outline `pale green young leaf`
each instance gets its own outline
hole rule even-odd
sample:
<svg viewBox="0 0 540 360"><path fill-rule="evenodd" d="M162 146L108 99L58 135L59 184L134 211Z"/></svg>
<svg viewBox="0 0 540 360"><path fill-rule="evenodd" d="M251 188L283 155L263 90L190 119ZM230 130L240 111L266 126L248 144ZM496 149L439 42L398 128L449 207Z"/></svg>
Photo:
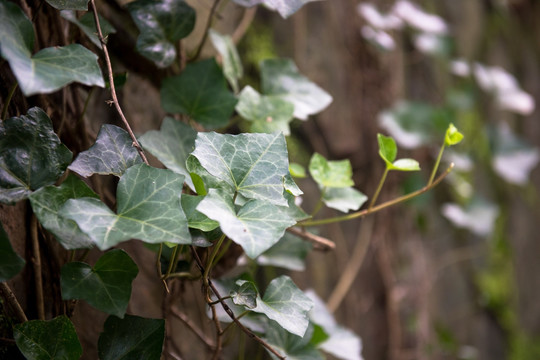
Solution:
<svg viewBox="0 0 540 360"><path fill-rule="evenodd" d="M284 212L278 207L264 200L250 200L246 203L236 212L233 202L232 194L222 192L211 188L207 195L200 203L196 209L210 218L218 222L222 231L233 241L241 246L248 257L255 258L265 251L278 241L283 235L286 229L297 222Z"/></svg>
<svg viewBox="0 0 540 360"><path fill-rule="evenodd" d="M105 204L94 198L69 199L58 213L62 216L74 220L82 231L86 233L101 250L105 250L121 242L133 238L152 243L190 244L191 240L187 224L187 220L180 204L180 198L183 185L183 176L166 169L156 169L141 163L129 168L120 179L117 189L117 214L113 213Z"/></svg>
<svg viewBox="0 0 540 360"><path fill-rule="evenodd" d="M384 160L387 165L387 167L391 167L392 163L394 162L397 155L397 146L394 139L392 137L388 137L378 133L377 138L379 146L379 153L380 157Z"/></svg>
<svg viewBox="0 0 540 360"><path fill-rule="evenodd" d="M452 124L450 124L445 134L445 145L448 146L452 146L457 144L462 141L463 137L464 137L462 133L460 133L456 127Z"/></svg>
<svg viewBox="0 0 540 360"><path fill-rule="evenodd" d="M25 264L25 260L18 255L13 249L7 234L3 228L2 224L0 222L0 282L4 282L12 278L20 272L23 268Z"/></svg>
<svg viewBox="0 0 540 360"><path fill-rule="evenodd" d="M298 178L304 178L307 176L306 169L301 165L297 163L290 163L289 165L289 169L291 176Z"/></svg>
<svg viewBox="0 0 540 360"><path fill-rule="evenodd" d="M419 171L420 167L418 161L417 161L413 159L405 158L407 159L400 159L393 162L389 168L390 170L407 171Z"/></svg>
<svg viewBox="0 0 540 360"><path fill-rule="evenodd" d="M212 29L209 30L210 39L213 45L221 56L222 60L223 72L228 81L236 94L239 90L238 85L238 81L243 75L243 68L235 45L232 39L229 35L223 35Z"/></svg>
<svg viewBox="0 0 540 360"><path fill-rule="evenodd" d="M313 179L322 187L331 187L336 188L349 187L354 185L352 178L352 167L349 160L333 161L328 161L321 155L317 153L314 153L309 164L309 171Z"/></svg>
<svg viewBox="0 0 540 360"><path fill-rule="evenodd" d="M352 210L357 210L364 204L367 199L367 196L355 189L351 187L345 188L327 188L324 192L322 199L325 205L329 207L340 211L346 213Z"/></svg>

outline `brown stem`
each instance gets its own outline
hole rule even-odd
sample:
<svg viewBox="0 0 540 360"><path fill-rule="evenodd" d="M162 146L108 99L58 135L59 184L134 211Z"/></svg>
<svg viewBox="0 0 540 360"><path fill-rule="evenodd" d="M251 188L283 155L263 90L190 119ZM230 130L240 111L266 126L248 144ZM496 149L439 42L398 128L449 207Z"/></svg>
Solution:
<svg viewBox="0 0 540 360"><path fill-rule="evenodd" d="M170 311L171 313L185 324L201 341L203 341L206 346L210 348L215 348L215 344L213 344L212 340L207 337L191 320L188 316L171 306Z"/></svg>
<svg viewBox="0 0 540 360"><path fill-rule="evenodd" d="M192 61L197 60L201 53L203 47L205 43L208 36L208 32L211 26L214 15L220 0L215 0L211 8L207 21L203 34L203 36L199 44L195 53L189 60Z"/></svg>
<svg viewBox="0 0 540 360"><path fill-rule="evenodd" d="M234 44L238 44L238 43L247 31L255 17L257 7L253 5L253 7L245 9L242 18L240 22L234 31L231 37Z"/></svg>
<svg viewBox="0 0 540 360"><path fill-rule="evenodd" d="M28 321L23 309L10 288L6 282L0 282L0 291L3 296L2 296L12 309L20 322L24 322Z"/></svg>
<svg viewBox="0 0 540 360"><path fill-rule="evenodd" d="M132 144L137 150L140 156L145 164L149 165L148 161L143 150L131 128L131 127L124 114L120 106L116 93L113 74L111 62L106 43L103 36L99 20L97 9L95 4L95 0L90 0L90 3L94 17L98 38L99 38L105 58L110 86L112 99L114 105L132 140Z"/></svg>
<svg viewBox="0 0 540 360"><path fill-rule="evenodd" d="M32 215L31 224L31 231L32 249L33 253L32 260L34 272L36 293L36 302L38 318L41 320L45 320L44 302L43 287L42 277L41 262L40 249L38 236L37 219L34 214Z"/></svg>
<svg viewBox="0 0 540 360"><path fill-rule="evenodd" d="M215 305L210 305L212 313L212 317L216 330L216 344L212 358L212 360L217 360L219 359L222 348L223 336L222 338L223 333L220 322L218 318L216 309Z"/></svg>
<svg viewBox="0 0 540 360"><path fill-rule="evenodd" d="M335 249L335 243L332 241L323 237L307 232L308 231L298 229L298 228L291 227L286 230L294 235L298 236L304 239L313 243L314 244L314 248L319 250L326 251Z"/></svg>

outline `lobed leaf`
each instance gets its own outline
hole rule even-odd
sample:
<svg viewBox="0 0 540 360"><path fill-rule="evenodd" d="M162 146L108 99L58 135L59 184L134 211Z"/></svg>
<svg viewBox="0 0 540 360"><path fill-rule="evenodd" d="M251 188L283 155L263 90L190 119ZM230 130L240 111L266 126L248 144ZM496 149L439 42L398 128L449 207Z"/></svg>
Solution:
<svg viewBox="0 0 540 360"><path fill-rule="evenodd" d="M54 132L51 121L45 112L39 108L35 107L29 110L27 114L19 117L13 117L0 123L0 203L12 203L26 198L32 191L53 183L63 174L71 159L72 155L68 148L62 144L60 140Z"/></svg>
<svg viewBox="0 0 540 360"><path fill-rule="evenodd" d="M352 178L352 167L349 160L333 161L328 161L321 155L317 153L314 153L309 164L309 171L314 180L322 187L329 187L336 188L349 187L354 185Z"/></svg>
<svg viewBox="0 0 540 360"><path fill-rule="evenodd" d="M120 177L131 166L142 163L142 159L137 151L129 134L124 130L114 125L108 124L103 124L99 132L95 143L87 150L80 153L72 164L68 168L73 171L84 177L88 177L94 174L109 175L111 174Z"/></svg>
<svg viewBox="0 0 540 360"><path fill-rule="evenodd" d="M239 90L238 85L238 81L243 75L243 68L235 45L231 37L227 35L223 35L212 29L209 30L210 39L213 45L219 53L222 59L223 73L236 94Z"/></svg>
<svg viewBox="0 0 540 360"><path fill-rule="evenodd" d="M7 234L3 228L2 224L0 222L0 282L4 282L12 278L16 275L23 269L25 264L25 260L18 255L13 249L10 242Z"/></svg>

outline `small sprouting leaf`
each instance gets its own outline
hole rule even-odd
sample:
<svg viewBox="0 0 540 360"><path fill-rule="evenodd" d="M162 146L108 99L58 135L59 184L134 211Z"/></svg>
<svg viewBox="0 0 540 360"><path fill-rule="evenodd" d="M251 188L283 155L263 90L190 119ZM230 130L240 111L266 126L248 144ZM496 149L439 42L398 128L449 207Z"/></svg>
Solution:
<svg viewBox="0 0 540 360"><path fill-rule="evenodd" d="M185 180L192 190L196 190L191 179L190 174L186 167L186 161L189 155L194 149L197 132L189 126L170 117L166 117L163 121L159 131L154 130L146 132L139 139L144 148L157 158L169 169L177 173L186 176Z"/></svg>
<svg viewBox="0 0 540 360"><path fill-rule="evenodd" d="M19 349L28 360L59 359L79 359L82 354L82 348L76 333L75 328L67 316L62 315L51 320L46 321L40 320L32 320L14 326L14 338Z"/></svg>
<svg viewBox="0 0 540 360"><path fill-rule="evenodd" d="M243 75L243 68L235 45L231 37L227 35L222 35L211 28L209 31L210 38L214 46L221 56L223 64L223 73L236 94L238 91L238 81Z"/></svg>
<svg viewBox="0 0 540 360"><path fill-rule="evenodd" d="M235 305L248 307L248 309L252 309L257 306L256 301L258 293L257 289L254 283L250 281L238 280L235 284L238 286L235 290L230 292L231 297Z"/></svg>
<svg viewBox="0 0 540 360"><path fill-rule="evenodd" d="M180 204L180 198L183 185L183 176L166 169L158 169L142 164L138 164L129 168L120 179L117 189L117 215L104 204L97 199L90 198L74 199L68 200L58 213L62 216L74 220L82 231L86 233L101 250L105 250L121 242L134 238L150 243L160 243L167 242L177 244L191 244L191 238L188 230L187 221Z"/></svg>
<svg viewBox="0 0 540 360"><path fill-rule="evenodd" d="M126 315L123 320L111 315L106 320L104 326L104 330L100 335L98 342L98 352L100 360L116 360L123 359L146 360L159 360L161 356L165 333L165 320L161 319L149 319L131 315Z"/></svg>
<svg viewBox="0 0 540 360"><path fill-rule="evenodd" d="M135 147L131 145L134 143L128 133L124 130L114 125L106 124L100 128L95 144L87 150L80 153L75 160L68 168L84 177L88 177L94 174L99 174L106 175L111 174L120 177L129 167L143 162Z"/></svg>
<svg viewBox="0 0 540 360"><path fill-rule="evenodd" d="M286 136L290 135L289 123L293 120L294 105L287 101L276 97L260 95L256 90L249 86L246 86L239 95L239 101L236 107L237 112L245 119L250 122L250 132L257 132L268 133L281 132Z"/></svg>
<svg viewBox="0 0 540 360"><path fill-rule="evenodd" d="M25 262L13 249L9 240L8 236L3 228L2 224L0 222L0 282L4 282L12 278L16 275L24 268Z"/></svg>
<svg viewBox="0 0 540 360"><path fill-rule="evenodd" d="M119 249L115 249L103 254L93 267L85 263L79 262L70 262L63 266L61 272L61 281L62 297L64 300L75 299L82 299L94 307L109 314L123 318L131 295L132 283L138 272L138 267L125 251Z"/></svg>
<svg viewBox="0 0 540 360"><path fill-rule="evenodd" d="M367 200L367 196L355 189L351 187L345 188L327 188L324 192L322 199L326 206L346 213L352 210L358 210L364 203Z"/></svg>
<svg viewBox="0 0 540 360"><path fill-rule="evenodd" d="M0 123L0 203L12 203L26 198L32 191L53 183L64 173L72 158L72 154L66 146L62 144L53 129L51 121L45 112L39 108L35 107L30 109L26 115L11 118Z"/></svg>
<svg viewBox="0 0 540 360"><path fill-rule="evenodd" d="M302 336L297 336L286 331L275 321L270 321L265 328L266 332L264 338L268 343L284 357L288 360L324 360L325 358L321 352L316 349L316 344L319 339L319 334L315 334L316 327L310 323L304 335ZM279 360L274 354L269 353L272 359ZM313 339L316 335L318 339Z"/></svg>
<svg viewBox="0 0 540 360"><path fill-rule="evenodd" d="M219 227L219 223L215 221L210 219L202 213L196 210L196 208L200 202L204 199L204 196L196 196L184 194L181 198L182 207L186 215L189 227L192 228L199 229L206 232L211 231Z"/></svg>
<svg viewBox="0 0 540 360"><path fill-rule="evenodd" d="M210 218L219 222L221 230L232 240L243 248L247 256L251 258L255 258L265 251L278 241L283 235L286 229L297 222L278 207L264 200L250 200L241 207L237 214L234 206L232 194L224 193L215 189L210 189L207 195L200 203L196 209Z"/></svg>
<svg viewBox="0 0 540 360"><path fill-rule="evenodd" d="M391 167L392 163L394 162L397 155L397 146L394 139L392 137L388 137L378 133L377 137L379 146L379 153L380 157L384 160L387 165L387 167Z"/></svg>
<svg viewBox="0 0 540 360"><path fill-rule="evenodd" d="M328 161L321 155L317 153L314 153L309 164L309 171L314 180L322 187L331 187L336 188L349 187L354 185L352 178L352 167L349 160L333 161Z"/></svg>
<svg viewBox="0 0 540 360"><path fill-rule="evenodd" d="M287 203L283 196L283 177L288 176L288 155L284 136L280 134L246 134L234 135L211 133L199 133L196 142L196 146L193 154L199 161L202 167L218 180L223 182L239 194L247 198L265 200L276 205L286 206Z"/></svg>
<svg viewBox="0 0 540 360"><path fill-rule="evenodd" d="M140 32L137 42L137 49L141 54L154 62L158 66L163 68L172 64L176 57L175 44L181 39L187 36L192 32L195 25L196 14L194 9L188 5L186 1L182 0L161 0L157 1L149 0L138 0L128 3L128 9Z"/></svg>
<svg viewBox="0 0 540 360"><path fill-rule="evenodd" d="M405 159L400 159L393 162L389 168L390 170L409 171L419 171L420 169L419 163L416 160L407 158Z"/></svg>
<svg viewBox="0 0 540 360"><path fill-rule="evenodd" d="M332 97L318 86L299 73L298 69L293 61L289 59L268 59L262 61L260 65L261 69L262 87L264 95L271 95L289 102L294 105L294 117L305 121L309 115L315 114L325 109L332 101Z"/></svg>
<svg viewBox="0 0 540 360"><path fill-rule="evenodd" d="M290 234L286 233L277 243L258 257L257 257L256 261L259 265L266 266L274 266L295 271L301 271L305 270L305 259L312 248L312 244Z"/></svg>
<svg viewBox="0 0 540 360"><path fill-rule="evenodd" d="M67 9L72 10L87 11L88 9L88 4L89 0L46 0L48 4L52 6L57 9L62 10Z"/></svg>
<svg viewBox="0 0 540 360"><path fill-rule="evenodd" d="M237 4L248 7L254 6L259 4L263 4L272 9L276 11L284 18L286 18L293 14L297 11L305 4L312 1L318 1L316 0L289 0L285 1L281 0L232 0Z"/></svg>
<svg viewBox="0 0 540 360"><path fill-rule="evenodd" d="M99 198L85 183L74 175L70 174L62 184L58 188L52 185L44 187L31 194L29 197L32 208L40 222L45 228L53 234L65 249L69 250L92 247L93 243L89 236L82 232L74 221L63 217L59 215L59 211L68 199L73 199L86 197Z"/></svg>
<svg viewBox="0 0 540 360"><path fill-rule="evenodd" d="M304 178L307 176L305 168L301 165L297 163L290 163L289 165L289 169L290 173L293 177L300 178Z"/></svg>
<svg viewBox="0 0 540 360"><path fill-rule="evenodd" d="M95 25L94 15L90 12L86 13L79 18L78 19L75 10L62 10L60 13L61 16L79 27L90 40L97 46L101 48L101 43L97 35L97 31ZM100 26L104 39L107 39L108 35L117 31L114 28L109 22L99 15Z"/></svg>
<svg viewBox="0 0 540 360"><path fill-rule="evenodd" d="M181 113L186 114L202 125L208 128L217 128L225 126L233 112L237 101L235 96L228 90L226 81L221 70L213 58L187 65L181 75L167 78L163 82L161 89L161 99L164 110L171 113Z"/></svg>
<svg viewBox="0 0 540 360"><path fill-rule="evenodd" d="M452 124L450 124L446 132L445 137L445 144L446 146L450 146L455 145L462 141L463 137L464 137L462 133L460 133L456 127Z"/></svg>
<svg viewBox="0 0 540 360"><path fill-rule="evenodd" d="M257 307L251 310L255 312L262 313L279 324L283 328L293 334L303 337L309 325L308 313L313 306L313 302L300 290L288 276L283 275L272 280L268 286L262 298L257 298Z"/></svg>

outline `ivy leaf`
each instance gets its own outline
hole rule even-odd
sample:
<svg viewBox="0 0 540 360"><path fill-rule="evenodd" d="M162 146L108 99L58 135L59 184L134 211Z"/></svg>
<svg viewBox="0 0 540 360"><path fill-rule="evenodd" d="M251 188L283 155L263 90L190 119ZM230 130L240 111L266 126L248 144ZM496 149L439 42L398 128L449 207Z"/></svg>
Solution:
<svg viewBox="0 0 540 360"><path fill-rule="evenodd" d="M137 50L144 56L151 60L159 67L163 68L172 64L176 57L175 43L187 36L194 30L196 16L195 10L191 7L183 0L161 0L157 1L149 0L137 0L127 5L128 9L140 32L137 42Z"/></svg>
<svg viewBox="0 0 540 360"><path fill-rule="evenodd" d="M288 202L288 207L280 207L280 211L281 210L287 214L296 221L298 222L304 220L309 219L311 216L298 206L297 206L295 202L296 198L295 196L285 191L284 196Z"/></svg>
<svg viewBox="0 0 540 360"><path fill-rule="evenodd" d="M412 159L403 159L395 160L397 153L397 146L395 141L392 137L388 137L378 133L377 137L379 146L379 156L385 161L387 170L410 171L416 171L420 170L419 164L416 160Z"/></svg>
<svg viewBox="0 0 540 360"><path fill-rule="evenodd" d="M78 44L74 44L63 47L52 47L44 49L32 56L31 52L33 48L34 36L32 24L18 6L13 3L1 0L0 5L0 47L0 54L8 61L21 89L25 96L41 93L51 93L73 82L78 82L90 86L95 85L103 87L104 83L103 77L97 62L97 56L87 49Z"/></svg>
<svg viewBox="0 0 540 360"><path fill-rule="evenodd" d="M261 73L263 94L268 95L272 95L278 98L288 101L294 105L294 117L305 121L309 115L315 114L325 109L332 101L332 97L321 88L299 73L298 69L293 61L289 59L268 59L261 62Z"/></svg>
<svg viewBox="0 0 540 360"><path fill-rule="evenodd" d="M305 270L305 259L312 248L311 244L297 237L287 233L275 244L256 259L257 264L264 266L274 266L295 271L301 271Z"/></svg>
<svg viewBox="0 0 540 360"><path fill-rule="evenodd" d="M409 171L419 171L420 169L419 163L416 160L407 158L408 159L400 159L393 162L389 168L390 170Z"/></svg>
<svg viewBox="0 0 540 360"><path fill-rule="evenodd" d="M256 90L249 86L246 86L239 95L239 101L236 106L236 110L242 117L250 122L250 132L257 132L268 133L281 132L286 136L290 135L289 123L293 120L294 105L287 101L276 97L260 95Z"/></svg>
<svg viewBox="0 0 540 360"><path fill-rule="evenodd" d="M243 75L243 68L235 45L231 37L227 35L223 35L212 29L210 29L209 34L213 45L221 56L223 65L223 73L236 94L239 90L238 85L238 81Z"/></svg>
<svg viewBox="0 0 540 360"><path fill-rule="evenodd" d="M68 168L84 177L88 177L94 174L98 174L107 175L111 174L120 177L131 166L142 163L142 160L134 146L132 146L133 141L126 131L114 125L106 124L100 128L95 144L87 150L80 153L75 160Z"/></svg>
<svg viewBox="0 0 540 360"><path fill-rule="evenodd" d="M301 165L297 163L290 163L289 165L289 169L291 176L298 178L304 178L307 176L305 168Z"/></svg>
<svg viewBox="0 0 540 360"><path fill-rule="evenodd" d="M251 258L255 258L273 245L280 239L287 228L295 224L295 220L291 218L277 207L264 200L250 200L236 213L233 201L232 194L224 193L215 189L210 189L208 193L196 209L210 218L219 222L221 230L232 240L243 248L247 256Z"/></svg>
<svg viewBox="0 0 540 360"><path fill-rule="evenodd" d="M452 146L457 144L462 141L463 137L464 137L462 133L460 133L456 127L452 124L450 124L445 134L445 145L448 146Z"/></svg>
<svg viewBox="0 0 540 360"><path fill-rule="evenodd" d="M324 191L322 199L326 206L340 211L346 213L352 210L357 210L364 204L367 199L367 196L352 187L346 188L328 188Z"/></svg>
<svg viewBox="0 0 540 360"><path fill-rule="evenodd" d="M59 13L62 17L79 27L84 33L97 47L102 48L101 42L98 37L93 14L91 12L87 12L78 19L75 10L63 10ZM113 26L105 19L98 14L99 18L100 26L104 39L107 39L108 35L116 32Z"/></svg>
<svg viewBox="0 0 540 360"><path fill-rule="evenodd" d="M293 14L297 11L305 4L316 0L286 0L288 1L280 0L232 0L237 4L248 7L254 6L259 4L263 4L272 9L279 12L280 15L284 18L286 18Z"/></svg>
<svg viewBox="0 0 540 360"><path fill-rule="evenodd" d="M40 320L32 320L14 326L14 338L19 349L27 360L58 359L79 359L82 354L82 348L73 325L69 319L64 314L51 320L46 321Z"/></svg>
<svg viewBox="0 0 540 360"><path fill-rule="evenodd" d="M221 70L213 58L187 65L181 75L173 77L166 78L163 82L161 90L161 99L164 110L171 113L181 113L186 114L202 125L208 128L217 128L225 126L233 112L237 101L235 97L227 88L226 81Z"/></svg>
<svg viewBox="0 0 540 360"><path fill-rule="evenodd" d="M82 231L86 233L101 250L105 250L121 242L134 238L150 243L160 243L167 242L177 244L190 244L191 240L187 225L187 220L180 206L180 199L183 183L183 176L176 174L169 170L153 168L144 164L139 164L129 168L120 179L117 189L117 214L113 213L105 204L94 198L69 199L58 213L62 216L74 220Z"/></svg>
<svg viewBox="0 0 540 360"><path fill-rule="evenodd" d="M120 359L141 360L159 360L161 356L165 332L165 320L161 319L149 319L131 315L126 315L123 320L113 316L109 316L105 322L104 327L104 332L100 334L98 342L98 352L100 360L116 360Z"/></svg>
<svg viewBox="0 0 540 360"><path fill-rule="evenodd" d="M87 11L88 9L88 0L46 0L48 4L52 6L57 9L62 10L67 9L72 10Z"/></svg>
<svg viewBox="0 0 540 360"><path fill-rule="evenodd" d="M309 171L314 180L322 187L327 187L338 188L349 187L354 185L352 178L352 167L349 160L333 161L328 161L321 155L317 153L314 153L309 164Z"/></svg>
<svg viewBox="0 0 540 360"><path fill-rule="evenodd" d="M145 133L139 139L144 148L157 158L169 169L179 174L186 176L185 180L192 190L196 189L191 179L190 174L186 167L186 161L189 155L193 150L195 143L197 132L187 125L170 117L166 117L163 121L159 131L153 130Z"/></svg>
<svg viewBox="0 0 540 360"><path fill-rule="evenodd" d="M199 229L206 232L211 231L219 227L219 223L215 221L210 219L202 213L196 210L196 209L199 204L204 198L204 196L195 196L183 194L181 198L182 207L186 215L189 227L192 228Z"/></svg>
<svg viewBox="0 0 540 360"><path fill-rule="evenodd" d="M287 174L283 179L283 181L284 189L289 193L294 196L299 196L303 194L303 192L298 186L293 179L291 175L292 174Z"/></svg>
<svg viewBox="0 0 540 360"><path fill-rule="evenodd" d="M284 357L289 360L325 360L324 356L316 349L313 339L315 335L315 327L310 323L303 337L294 335L284 330L279 324L271 320L266 328L266 332L264 339L276 350ZM274 354L269 353L272 359L278 359Z"/></svg>
<svg viewBox="0 0 540 360"><path fill-rule="evenodd" d="M235 305L248 307L248 309L252 309L257 306L256 301L258 293L257 289L254 283L250 281L238 280L235 284L238 286L236 290L230 292L230 295Z"/></svg>
<svg viewBox="0 0 540 360"><path fill-rule="evenodd" d="M273 204L284 206L288 205L283 196L283 177L288 175L288 157L284 135L278 134L246 134L234 135L211 133L199 133L196 142L195 150L192 154L198 159L202 167L208 171L212 176L225 183L241 195L247 198L265 200Z"/></svg>
<svg viewBox="0 0 540 360"><path fill-rule="evenodd" d="M131 295L132 283L138 272L138 268L129 255L120 249L115 249L105 253L93 266L80 262L70 262L63 266L61 272L61 280L62 300L77 299L83 299L92 306L107 313L123 318Z"/></svg>
<svg viewBox="0 0 540 360"><path fill-rule="evenodd" d="M272 280L268 286L262 299L259 297L257 300L257 307L251 311L264 314L269 318L275 321L282 327L290 333L303 337L305 334L309 324L308 313L313 306L313 301L306 296L294 283L288 276L283 275Z"/></svg>
<svg viewBox="0 0 540 360"><path fill-rule="evenodd" d="M2 224L0 222L0 282L4 282L12 278L20 272L23 268L25 264L25 260L18 255L13 249L9 240L8 236L3 228Z"/></svg>
<svg viewBox="0 0 540 360"><path fill-rule="evenodd" d="M72 155L68 148L62 144L53 130L51 121L45 112L39 108L35 107L29 110L27 115L11 118L0 123L0 203L12 203L25 198L34 190L46 185L54 183L64 172L71 159Z"/></svg>
<svg viewBox="0 0 540 360"><path fill-rule="evenodd" d="M89 236L82 232L74 221L63 217L59 215L59 211L68 199L73 199L89 197L94 198L99 198L85 183L71 173L59 187L52 186L47 186L40 189L33 193L29 196L31 205L34 212L42 225L53 234L65 249L69 250L92 247L93 243Z"/></svg>

